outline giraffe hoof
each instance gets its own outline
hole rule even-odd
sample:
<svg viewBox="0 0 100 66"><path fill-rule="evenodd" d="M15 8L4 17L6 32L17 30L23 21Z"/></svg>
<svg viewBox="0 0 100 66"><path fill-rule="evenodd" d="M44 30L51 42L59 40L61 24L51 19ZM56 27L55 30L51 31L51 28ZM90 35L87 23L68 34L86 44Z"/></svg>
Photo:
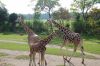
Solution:
<svg viewBox="0 0 100 66"><path fill-rule="evenodd" d="M82 63L83 64L84 64L83 60Z"/></svg>

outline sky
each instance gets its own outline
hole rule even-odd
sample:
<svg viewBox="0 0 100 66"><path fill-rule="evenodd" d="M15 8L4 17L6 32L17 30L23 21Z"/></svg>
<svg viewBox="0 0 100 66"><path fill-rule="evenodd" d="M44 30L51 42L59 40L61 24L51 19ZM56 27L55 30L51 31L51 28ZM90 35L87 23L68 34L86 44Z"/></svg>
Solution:
<svg viewBox="0 0 100 66"><path fill-rule="evenodd" d="M34 6L30 6L31 2L31 0L1 0L1 3L2 1L5 5L5 6L7 9L9 13L13 13L24 14L31 14L35 12L31 9L35 6L33 5ZM62 8L63 7L67 9L70 9L70 5L72 4L73 0L60 0L59 2ZM56 7L55 10L59 8L57 7ZM34 4L35 4L35 3L34 2ZM99 5L100 7L100 4Z"/></svg>
<svg viewBox="0 0 100 66"><path fill-rule="evenodd" d="M1 3L2 1L5 5L5 6L7 9L9 13L15 13L13 12L20 14L18 13L25 14L31 14L35 12L31 9L35 6L31 6L29 5L31 2L31 0L1 0ZM59 2L61 6L65 8L66 6L66 9L70 9L70 6L73 1L74 0L60 0ZM58 7L55 8L58 9Z"/></svg>

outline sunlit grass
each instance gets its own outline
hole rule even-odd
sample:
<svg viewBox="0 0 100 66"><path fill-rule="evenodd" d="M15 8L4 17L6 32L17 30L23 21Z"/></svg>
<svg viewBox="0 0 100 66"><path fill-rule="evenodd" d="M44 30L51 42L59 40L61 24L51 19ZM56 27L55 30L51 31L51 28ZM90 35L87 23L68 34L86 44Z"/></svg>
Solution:
<svg viewBox="0 0 100 66"><path fill-rule="evenodd" d="M20 56L16 56L15 59L19 59L20 61L20 59L24 60L28 60L29 58L29 56L27 55L18 55Z"/></svg>
<svg viewBox="0 0 100 66"><path fill-rule="evenodd" d="M0 66L15 66L15 65L8 63L1 63Z"/></svg>
<svg viewBox="0 0 100 66"><path fill-rule="evenodd" d="M29 51L29 49L28 44L19 44L21 45L12 43L1 42L0 45L0 49L5 49L12 50L25 51ZM64 55L70 56L72 53L72 51L69 51L63 50L61 51L60 48L47 48L46 53L46 54L57 55L61 56ZM75 57L81 57L81 54L78 52L76 52L74 56ZM93 56L87 55L84 57L89 58L97 59ZM62 51L63 51L63 55L62 52Z"/></svg>
<svg viewBox="0 0 100 66"><path fill-rule="evenodd" d="M84 47L86 52L95 53L95 54L100 54L100 40L95 37L89 37L87 36L87 37L84 37ZM6 34L5 36L4 34L0 33L0 40L7 40L8 42L10 40L12 41L14 40L14 41L18 41L18 42L27 42L27 35L24 34L23 36L20 36L19 34L9 34L8 35ZM54 38L49 44L51 44L51 45L61 45L64 42L60 39L58 37ZM47 35L38 35L41 36L41 39L47 37ZM2 42L0 42L0 44L2 44ZM72 48L72 46L68 46ZM3 48L3 46L0 46L1 47ZM10 44L10 43L7 43ZM13 44L11 43L13 45ZM15 47L16 48L16 46ZM20 45L21 46L21 45ZM26 45L27 46L27 45ZM25 47L25 46L24 46ZM19 47L20 48L20 47ZM22 48L22 47L21 47ZM14 49L14 48L13 49Z"/></svg>
<svg viewBox="0 0 100 66"><path fill-rule="evenodd" d="M0 57L8 56L9 55L5 53L1 53L0 51Z"/></svg>
<svg viewBox="0 0 100 66"><path fill-rule="evenodd" d="M10 40L14 41L12 40L17 41L27 41L27 35L22 35L22 36L18 34L4 34L0 33L0 40Z"/></svg>

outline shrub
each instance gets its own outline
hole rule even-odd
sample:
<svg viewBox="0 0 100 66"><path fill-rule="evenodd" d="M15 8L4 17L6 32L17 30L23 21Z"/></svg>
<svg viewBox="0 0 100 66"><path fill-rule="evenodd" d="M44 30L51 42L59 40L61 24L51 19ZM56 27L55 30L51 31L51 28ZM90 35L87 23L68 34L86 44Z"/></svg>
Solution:
<svg viewBox="0 0 100 66"><path fill-rule="evenodd" d="M36 33L44 33L49 31L45 28L45 27L43 23L43 22L36 20L34 20L32 28Z"/></svg>

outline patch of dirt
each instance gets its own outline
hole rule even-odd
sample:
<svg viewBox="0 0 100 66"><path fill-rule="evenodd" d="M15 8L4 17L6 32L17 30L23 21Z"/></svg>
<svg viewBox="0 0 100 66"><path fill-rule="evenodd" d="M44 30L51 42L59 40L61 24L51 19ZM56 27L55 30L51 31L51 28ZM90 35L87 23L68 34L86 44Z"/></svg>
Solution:
<svg viewBox="0 0 100 66"><path fill-rule="evenodd" d="M0 63L0 66L14 66L14 65L6 63Z"/></svg>
<svg viewBox="0 0 100 66"><path fill-rule="evenodd" d="M2 57L0 58L0 63L9 64L13 66L29 66L29 59L25 59L23 60L23 59L17 59L15 57L20 55L27 55L28 56L29 53L28 51L12 51L12 50L4 50L4 49L0 49L0 52L4 52L4 53L9 54L8 56ZM45 57L46 58L48 64L47 66L62 66L63 65L63 59L62 56L50 55L46 54ZM86 66L100 66L100 59L85 59L85 64L86 64ZM74 64L74 66L84 66L81 64L81 58L76 58L74 57L72 58L71 62ZM38 60L38 54L36 55L36 63L38 63L39 60ZM68 63L66 63L66 66L69 66L69 64ZM3 66L3 65L0 65L0 66ZM4 66L5 66L5 65Z"/></svg>

